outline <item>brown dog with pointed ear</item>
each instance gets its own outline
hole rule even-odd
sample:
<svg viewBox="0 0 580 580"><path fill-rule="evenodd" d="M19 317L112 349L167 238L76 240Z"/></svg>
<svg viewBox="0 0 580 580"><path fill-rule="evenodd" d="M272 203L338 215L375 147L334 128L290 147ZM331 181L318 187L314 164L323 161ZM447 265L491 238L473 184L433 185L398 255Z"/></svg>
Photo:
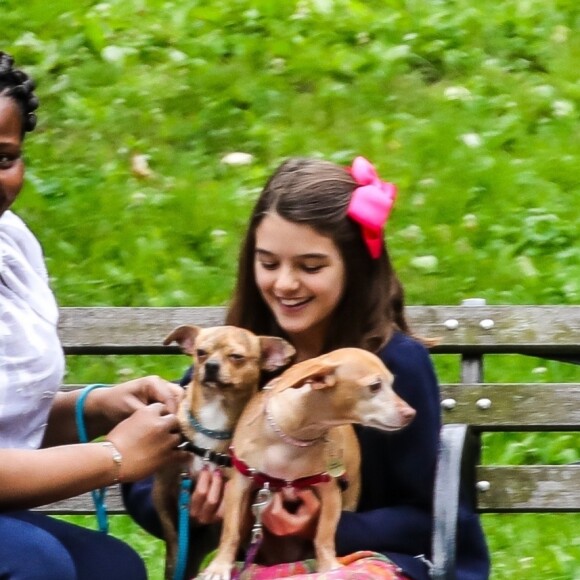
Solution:
<svg viewBox="0 0 580 580"><path fill-rule="evenodd" d="M289 364L296 350L288 343L279 337L257 336L247 330L231 326L204 328L185 324L173 330L164 340L165 346L176 341L183 351L194 359L193 376L178 410L178 416L188 450L193 452L191 465L169 467L156 474L153 489L153 501L160 518L166 544L166 579L172 579L177 555L177 507L181 472L188 471L194 479L204 465L228 466L229 458L228 451L236 424L246 404L258 390L261 371L274 371Z"/></svg>
<svg viewBox="0 0 580 580"><path fill-rule="evenodd" d="M354 510L360 488L358 467L360 460L357 440L351 425L360 424L388 431L402 429L413 419L416 412L392 391L393 376L376 355L362 349L345 348L296 364L288 369L251 400L239 420L232 443L234 468L225 493L225 513L221 539L216 557L198 578L205 580L229 580L241 537L241 523L255 489L260 489L259 498L267 497L269 492L283 489L315 486L321 502L320 514L314 541L318 572L325 572L339 567L335 552L335 534L342 507ZM342 506L339 479L343 472L347 474L350 485ZM259 513L260 507L256 501L253 512Z"/></svg>

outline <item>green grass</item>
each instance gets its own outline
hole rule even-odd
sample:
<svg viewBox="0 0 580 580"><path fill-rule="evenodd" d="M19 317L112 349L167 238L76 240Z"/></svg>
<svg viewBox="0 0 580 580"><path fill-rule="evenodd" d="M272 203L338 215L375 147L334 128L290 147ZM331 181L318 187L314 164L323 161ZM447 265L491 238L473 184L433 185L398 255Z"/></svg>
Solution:
<svg viewBox="0 0 580 580"><path fill-rule="evenodd" d="M431 0L311 0L276 2L269 0L141 0L79 1L1 0L2 46L36 77L41 104L39 128L27 141L28 182L15 208L41 238L60 305L180 306L227 303L233 284L239 240L257 192L278 162L291 155L315 155L347 164L359 153L375 162L381 175L399 184L400 195L388 229L389 248L411 304L456 304L466 297L483 297L491 304L578 304L580 297L580 271L578 229L580 181L579 113L580 5L574 0ZM493 579L527 576L543 580L579 579L578 515L484 516L484 522L494 557ZM512 463L579 460L577 439L516 435L486 438L486 459ZM103 362L70 360L69 380L115 381L153 371L171 378L181 375L186 359L135 359L124 357ZM486 370L488 381L539 381L578 380L578 367L536 360L496 357ZM113 530L145 555L152 578L160 578L160 546L120 517ZM442 382L457 380L456 359L442 356L436 363ZM220 159L232 150L253 154L251 165L227 166ZM130 169L134 154L147 155L152 176L137 176Z"/></svg>

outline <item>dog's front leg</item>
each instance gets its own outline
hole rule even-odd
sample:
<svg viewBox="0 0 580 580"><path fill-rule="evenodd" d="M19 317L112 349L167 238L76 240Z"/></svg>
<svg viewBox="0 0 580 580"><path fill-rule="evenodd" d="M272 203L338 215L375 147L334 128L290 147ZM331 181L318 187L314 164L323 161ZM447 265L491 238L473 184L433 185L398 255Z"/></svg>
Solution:
<svg viewBox="0 0 580 580"><path fill-rule="evenodd" d="M166 546L165 575L166 580L172 580L176 564L178 545L178 533L177 529L178 509L177 505L179 490L178 483L180 470L179 466L169 466L158 472L155 477L152 490L153 503L158 514Z"/></svg>
<svg viewBox="0 0 580 580"><path fill-rule="evenodd" d="M241 529L243 522L243 518L246 513L250 498L251 480L234 471L233 477L227 483L224 494L224 515L222 531L220 541L216 555L208 566L197 578L201 580L231 580L231 574L241 537Z"/></svg>
<svg viewBox="0 0 580 580"><path fill-rule="evenodd" d="M319 520L314 540L314 544L317 561L317 568L318 572L326 572L341 567L341 565L336 558L335 539L335 535L341 511L341 494L338 486L334 480L330 482L320 485L319 489L321 506Z"/></svg>

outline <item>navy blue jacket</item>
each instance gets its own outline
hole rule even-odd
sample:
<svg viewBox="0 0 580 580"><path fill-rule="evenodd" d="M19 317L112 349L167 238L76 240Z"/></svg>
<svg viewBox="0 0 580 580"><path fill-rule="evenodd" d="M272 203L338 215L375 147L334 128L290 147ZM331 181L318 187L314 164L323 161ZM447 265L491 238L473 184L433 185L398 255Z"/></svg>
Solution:
<svg viewBox="0 0 580 580"><path fill-rule="evenodd" d="M356 513L343 512L337 534L337 552L344 554L363 549L369 549L385 554L415 580L429 580L428 568L419 556L431 560L432 504L435 469L439 444L440 418L440 398L437 380L427 350L415 340L401 333L396 333L378 355L395 376L394 389L417 413L413 422L403 430L388 434L371 428L356 427L362 453L362 482L361 499ZM471 510L466 502L462 502L458 521L457 580L486 580L489 576L489 558L478 516Z"/></svg>
<svg viewBox="0 0 580 580"><path fill-rule="evenodd" d="M397 333L378 354L395 377L394 390L418 412L414 421L401 432L387 433L364 427L356 427L362 450L362 494L357 512L343 512L337 532L337 551L340 556L359 550L371 550L383 553L396 563L414 580L429 580L428 568L420 556L430 560L432 529L432 502L434 475L439 443L440 419L439 391L436 377L427 350L417 341L402 333ZM459 509L457 557L457 580L486 580L489 576L489 557L479 518L463 501ZM123 487L127 509L144 528L156 535L160 535L159 523L151 501L150 493L151 479ZM196 539L205 546L217 541L216 529L192 529L194 543Z"/></svg>

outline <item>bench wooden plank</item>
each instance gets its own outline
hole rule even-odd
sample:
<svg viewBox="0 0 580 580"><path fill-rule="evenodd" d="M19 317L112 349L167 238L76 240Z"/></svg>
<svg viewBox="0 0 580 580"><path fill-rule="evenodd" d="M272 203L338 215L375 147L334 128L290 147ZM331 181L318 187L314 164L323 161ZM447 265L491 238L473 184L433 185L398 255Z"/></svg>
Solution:
<svg viewBox="0 0 580 580"><path fill-rule="evenodd" d="M164 347L162 343L165 336L177 326L187 323L208 326L223 324L225 309L216 307L182 308L122 308L112 307L78 308L60 308L59 334L66 354L167 354L180 352L177 347Z"/></svg>
<svg viewBox="0 0 580 580"><path fill-rule="evenodd" d="M580 384L564 383L494 384L457 384L441 386L443 414L443 420L447 423L466 423L472 426L475 430L490 431L575 431L580 430Z"/></svg>
<svg viewBox="0 0 580 580"><path fill-rule="evenodd" d="M542 512L580 512L580 465L554 466L479 466L477 470L478 492L477 502L479 512L507 513ZM94 514L94 506L91 495L88 493L42 507L37 509L45 513L56 514ZM113 514L125 513L121 497L119 486L112 486L107 489L106 504L108 513Z"/></svg>
<svg viewBox="0 0 580 580"><path fill-rule="evenodd" d="M409 319L416 335L441 339L432 352L469 354L518 352L540 356L559 355L580 355L580 307L572 306L483 306L479 307L451 306L415 306L407 308ZM65 351L70 354L91 353L177 353L176 347L162 347L162 339L176 326L186 323L208 326L222 324L225 312L223 307L134 308L106 307L83 308L65 307L60 310L61 316L59 330ZM492 328L482 327L481 321L493 321Z"/></svg>
<svg viewBox="0 0 580 580"><path fill-rule="evenodd" d="M478 511L485 513L571 512L580 512L580 466L533 466L501 467L481 466L477 468L478 482L491 486L485 491L478 491ZM68 514L85 515L94 513L94 505L91 495L87 493L35 509L50 514ZM125 511L118 486L113 486L107 489L106 505L108 514L123 514Z"/></svg>
<svg viewBox="0 0 580 580"><path fill-rule="evenodd" d="M442 415L444 423L465 423L480 431L578 431L580 427L580 384L566 383L532 383L528 384L510 383L483 383L479 384L441 384ZM83 388L84 384L65 384L61 389L67 391Z"/></svg>
<svg viewBox="0 0 580 580"><path fill-rule="evenodd" d="M568 465L566 466L481 466L477 468L478 490L478 511L483 512L509 512L513 513L524 512L580 512L580 465Z"/></svg>

